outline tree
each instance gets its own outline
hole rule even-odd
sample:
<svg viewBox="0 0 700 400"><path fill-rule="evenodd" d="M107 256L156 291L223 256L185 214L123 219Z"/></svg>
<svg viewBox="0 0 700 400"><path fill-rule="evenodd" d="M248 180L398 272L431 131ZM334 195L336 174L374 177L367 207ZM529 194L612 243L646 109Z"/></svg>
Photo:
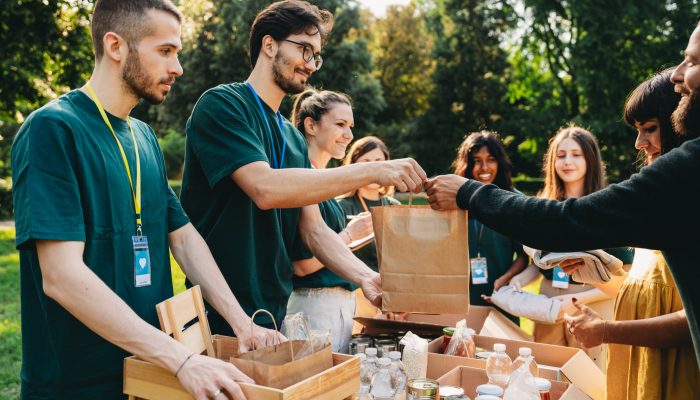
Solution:
<svg viewBox="0 0 700 400"><path fill-rule="evenodd" d="M498 123L508 112L508 105L501 100L506 96L508 62L506 53L501 44L505 35L513 28L513 12L509 5L499 1L461 0L447 0L438 3L429 24L436 37L434 56L437 64L433 78L434 86L429 99L430 110L419 118L416 131L412 135L415 145L414 149L416 158L429 174L446 172L465 133L481 129L497 127Z"/></svg>

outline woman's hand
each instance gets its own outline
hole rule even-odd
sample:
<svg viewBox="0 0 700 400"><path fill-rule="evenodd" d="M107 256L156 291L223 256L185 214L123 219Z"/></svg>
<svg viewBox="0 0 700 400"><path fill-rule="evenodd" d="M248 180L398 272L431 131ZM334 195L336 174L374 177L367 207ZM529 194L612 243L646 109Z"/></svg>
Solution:
<svg viewBox="0 0 700 400"><path fill-rule="evenodd" d="M572 295L561 295L559 296L555 296L551 297L554 301L558 301L562 303L557 317L558 323L564 319L565 314L572 315L576 314L578 310L573 303L576 298Z"/></svg>
<svg viewBox="0 0 700 400"><path fill-rule="evenodd" d="M568 314L563 315L569 330L576 338L580 342L587 348L598 346L605 342L605 327L606 321L597 313L590 308L573 299L573 305L581 314L573 317Z"/></svg>
<svg viewBox="0 0 700 400"><path fill-rule="evenodd" d="M585 266L585 261L581 258L571 258L573 259L568 259L561 262L559 266L566 274L572 276L575 271L584 266Z"/></svg>
<svg viewBox="0 0 700 400"><path fill-rule="evenodd" d="M344 230L351 242L365 237L371 235L373 232L373 227L372 220L370 212L363 212L359 214L348 223Z"/></svg>

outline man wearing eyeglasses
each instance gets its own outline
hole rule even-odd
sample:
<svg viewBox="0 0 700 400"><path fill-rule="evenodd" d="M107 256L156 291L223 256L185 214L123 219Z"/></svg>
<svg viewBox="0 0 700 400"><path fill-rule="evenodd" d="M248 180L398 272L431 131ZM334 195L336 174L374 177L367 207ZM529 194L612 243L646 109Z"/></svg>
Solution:
<svg viewBox="0 0 700 400"><path fill-rule="evenodd" d="M279 323L284 317L292 286L293 265L289 255L296 247L304 245L329 269L361 287L369 300L378 305L381 300L381 282L379 276L353 255L342 240L323 221L317 203L372 183L395 186L400 191L420 191L427 175L413 159L407 159L378 163L362 163L340 168L317 170L311 168L304 136L277 110L285 95L302 93L310 76L322 66L321 47L333 24L333 15L304 1L288 0L272 4L258 14L250 30L250 53L253 70L246 82L220 85L204 93L197 103L187 124L187 143L181 202L192 221L207 242L225 278L248 315L259 309L268 309ZM229 328L215 310L209 307L209 318L213 333L230 334ZM260 320L262 326L271 326L271 320Z"/></svg>

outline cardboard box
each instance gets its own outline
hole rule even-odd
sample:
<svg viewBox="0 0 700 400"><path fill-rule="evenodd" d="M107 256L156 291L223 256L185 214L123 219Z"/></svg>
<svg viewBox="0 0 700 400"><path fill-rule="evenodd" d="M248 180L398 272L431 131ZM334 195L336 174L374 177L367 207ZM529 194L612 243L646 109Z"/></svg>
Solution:
<svg viewBox="0 0 700 400"><path fill-rule="evenodd" d="M239 383L240 387L248 399L261 400L300 400L305 399L328 400L338 400L351 399L359 389L360 383L360 362L359 358L341 354L333 353L333 367L289 387L282 389L277 389L251 384ZM151 400L191 400L192 398L182 387L176 377L168 371L156 365L132 356L124 359L124 383L123 390L130 398L135 398ZM217 358L225 360L238 354L238 343L235 338L214 336L213 340Z"/></svg>
<svg viewBox="0 0 700 400"><path fill-rule="evenodd" d="M604 400L605 380L604 374L583 350L575 348L483 336L478 335L474 338L476 346L491 351L495 343L502 343L506 345L506 353L514 360L518 355L518 348L523 347L531 347L534 358L539 367L539 376L547 379L571 383L590 398L596 400ZM483 360L439 354L442 338L438 338L431 342L429 346L427 377L433 379L440 377L458 366L466 366L481 369L485 369L487 361Z"/></svg>
<svg viewBox="0 0 700 400"><path fill-rule="evenodd" d="M470 398L474 398L476 394L476 387L482 384L488 383L488 378L484 369L473 368L465 366L461 366L453 369L437 379L440 385L458 386L464 389L466 395ZM551 400L589 400L589 397L580 391L575 386L562 382L552 381L552 387L550 391Z"/></svg>
<svg viewBox="0 0 700 400"><path fill-rule="evenodd" d="M382 314L372 318L359 317L354 319L365 326L364 331L369 334L393 333L404 331L410 331L420 336L434 337L442 334L442 328L449 326L455 326L458 321L466 318L468 327L475 330L480 335L525 341L532 341L532 337L528 335L516 325L493 307L477 306L471 306L468 314L408 314L405 321L397 321L387 320Z"/></svg>

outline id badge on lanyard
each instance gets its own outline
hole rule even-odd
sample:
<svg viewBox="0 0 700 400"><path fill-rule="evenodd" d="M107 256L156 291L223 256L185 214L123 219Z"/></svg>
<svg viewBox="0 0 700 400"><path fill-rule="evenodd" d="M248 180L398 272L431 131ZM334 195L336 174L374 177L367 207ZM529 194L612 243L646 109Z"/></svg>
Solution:
<svg viewBox="0 0 700 400"><path fill-rule="evenodd" d="M479 257L470 259L472 284L488 284L488 274L487 263L486 258L482 257Z"/></svg>
<svg viewBox="0 0 700 400"><path fill-rule="evenodd" d="M558 267L553 267L552 283L552 287L557 288L564 289L568 289L570 281L570 276L564 272L562 268Z"/></svg>
<svg viewBox="0 0 700 400"><path fill-rule="evenodd" d="M483 224L481 224L474 220L475 227L478 232L476 249L477 251L477 258L470 258L471 274L472 284L488 284L488 276L487 261L485 257L481 257L480 252L480 247L481 241L483 234L484 228Z"/></svg>
<svg viewBox="0 0 700 400"><path fill-rule="evenodd" d="M132 236L134 256L134 277L135 287L151 286L151 266L150 255L148 245L148 241L146 236Z"/></svg>

